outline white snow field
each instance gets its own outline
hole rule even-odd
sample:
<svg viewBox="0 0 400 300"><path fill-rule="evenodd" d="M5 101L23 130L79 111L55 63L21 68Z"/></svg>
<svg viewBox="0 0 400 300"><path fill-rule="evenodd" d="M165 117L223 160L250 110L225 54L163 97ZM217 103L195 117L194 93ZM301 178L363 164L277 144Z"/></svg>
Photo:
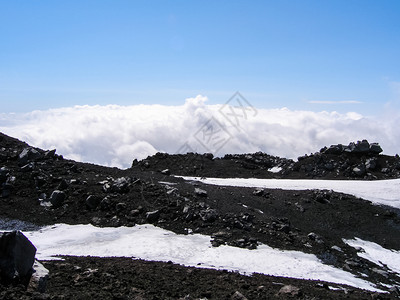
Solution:
<svg viewBox="0 0 400 300"><path fill-rule="evenodd" d="M199 234L181 235L150 225L137 225L133 227L101 228L90 225L74 225L58 224L53 226L49 226L37 231L23 232L37 248L36 259L43 260L57 259L57 255L93 256L106 257L129 257L157 261L170 261L188 266L230 270L249 275L256 272L270 275L319 280L348 285L368 290L383 292L372 284L355 276L348 272L323 264L316 256L296 251L287 251L275 249L265 245L260 245L255 251L228 246L212 247L210 242L211 237Z"/></svg>
<svg viewBox="0 0 400 300"><path fill-rule="evenodd" d="M223 186L251 187L264 188L275 188L289 190L325 189L348 194L368 200L376 204L382 204L394 207L400 209L400 179L380 180L371 181L351 180L317 180L311 179L307 180L289 179L268 179L246 178L211 178L197 177L177 176L189 181L197 181L208 184Z"/></svg>

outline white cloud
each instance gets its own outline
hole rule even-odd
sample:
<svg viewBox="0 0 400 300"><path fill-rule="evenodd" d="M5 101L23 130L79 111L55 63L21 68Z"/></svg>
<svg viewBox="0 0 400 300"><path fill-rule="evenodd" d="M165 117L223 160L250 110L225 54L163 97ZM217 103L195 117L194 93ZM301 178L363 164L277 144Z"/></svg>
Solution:
<svg viewBox="0 0 400 300"><path fill-rule="evenodd" d="M186 143L196 152L213 152L217 155L262 151L270 154L294 158L303 154L317 151L323 146L338 143L345 143L362 139L380 142L386 153L393 154L398 151L400 143L400 134L398 130L400 115L393 115L389 118L374 119L355 113L340 114L336 112L293 111L286 108L278 109L259 109L256 114L244 114L240 107L235 106L236 118L232 124L220 113L221 105L206 105L207 97L198 96L186 100L185 104L178 106L148 105L120 106L115 105L99 106L79 106L33 112L25 114L0 114L0 131L28 142L32 145L46 149L56 148L58 153L68 158L110 166L129 167L134 158L142 159L159 151L173 153ZM208 132L201 130L212 117L217 121L209 123ZM212 128L216 134L210 135ZM234 126L238 121L239 127Z"/></svg>
<svg viewBox="0 0 400 300"><path fill-rule="evenodd" d="M308 103L313 104L362 104L363 102L355 100L344 100L338 101L320 100L317 100L313 101L308 101Z"/></svg>

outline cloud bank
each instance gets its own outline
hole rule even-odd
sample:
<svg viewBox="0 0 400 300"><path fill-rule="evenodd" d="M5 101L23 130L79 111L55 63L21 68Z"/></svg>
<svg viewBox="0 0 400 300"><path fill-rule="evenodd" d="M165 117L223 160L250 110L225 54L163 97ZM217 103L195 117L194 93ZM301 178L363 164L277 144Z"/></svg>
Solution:
<svg viewBox="0 0 400 300"><path fill-rule="evenodd" d="M123 168L129 167L135 158L142 159L157 152L180 153L189 151L210 152L217 156L229 153L245 153L261 151L274 155L295 158L306 153L314 152L326 145L338 143L347 143L365 138L372 142L379 142L387 154L395 154L400 148L400 132L398 128L400 116L393 114L388 118L373 118L354 113L341 114L334 112L293 111L286 108L276 109L257 109L248 105L248 102L240 101L240 97L224 105L206 105L207 98L202 96L186 99L185 104L178 106L147 105L119 106L115 105L99 106L78 106L42 111L35 111L25 114L0 114L0 131L25 141L34 146L46 149L56 148L58 153L75 160Z"/></svg>

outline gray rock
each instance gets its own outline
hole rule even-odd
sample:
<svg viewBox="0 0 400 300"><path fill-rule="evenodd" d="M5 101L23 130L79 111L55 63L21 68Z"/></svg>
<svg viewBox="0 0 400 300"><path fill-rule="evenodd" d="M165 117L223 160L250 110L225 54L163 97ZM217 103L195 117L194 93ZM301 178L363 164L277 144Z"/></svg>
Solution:
<svg viewBox="0 0 400 300"><path fill-rule="evenodd" d="M120 193L124 193L129 192L129 186L130 182L128 178L124 177L122 177L115 180L112 185L112 191L115 192Z"/></svg>
<svg viewBox="0 0 400 300"><path fill-rule="evenodd" d="M365 166L363 165L359 165L355 167L354 167L352 171L353 171L355 175L360 176L364 176L366 172Z"/></svg>
<svg viewBox="0 0 400 300"><path fill-rule="evenodd" d="M260 188L257 188L257 189L253 191L253 195L258 196L263 196L264 192L264 189Z"/></svg>
<svg viewBox="0 0 400 300"><path fill-rule="evenodd" d="M49 199L50 203L51 203L52 207L56 208L62 206L65 199L66 199L66 194L62 191L58 190L54 190L56 191L53 191Z"/></svg>
<svg viewBox="0 0 400 300"><path fill-rule="evenodd" d="M366 169L368 170L372 170L376 169L377 165L377 159L375 158L370 158L366 160L365 165Z"/></svg>
<svg viewBox="0 0 400 300"><path fill-rule="evenodd" d="M54 158L56 151L56 149L52 149L54 150L49 150L44 153L44 157L47 159L49 159Z"/></svg>
<svg viewBox="0 0 400 300"><path fill-rule="evenodd" d="M313 232L310 233L306 236L312 241L314 241L318 243L318 244L322 244L323 242L323 241L322 237L317 234Z"/></svg>
<svg viewBox="0 0 400 300"><path fill-rule="evenodd" d="M161 173L165 175L170 175L171 173L169 169L164 169L166 170L162 170Z"/></svg>
<svg viewBox="0 0 400 300"><path fill-rule="evenodd" d="M36 249L32 243L19 231L13 231L0 234L0 274L2 279L9 283L21 283L27 286L31 277L33 271L32 267L35 259Z"/></svg>
<svg viewBox="0 0 400 300"><path fill-rule="evenodd" d="M207 197L207 191L204 190L199 188L195 188L195 194L202 197Z"/></svg>
<svg viewBox="0 0 400 300"><path fill-rule="evenodd" d="M212 222L216 220L218 216L217 210L208 208L207 209L200 211L200 215L201 219L205 222Z"/></svg>
<svg viewBox="0 0 400 300"><path fill-rule="evenodd" d="M44 267L41 263L36 260L35 261L33 267L33 273L27 290L30 292L38 292L43 293L46 291L47 283L49 276L49 270Z"/></svg>
<svg viewBox="0 0 400 300"><path fill-rule="evenodd" d="M279 291L277 295L280 296L286 295L289 296L295 297L300 295L301 291L298 287L291 285L284 285Z"/></svg>
<svg viewBox="0 0 400 300"><path fill-rule="evenodd" d="M243 294L238 291L237 291L232 295L231 299L234 300L246 300L249 298L246 298Z"/></svg>
<svg viewBox="0 0 400 300"><path fill-rule="evenodd" d="M24 165L19 169L23 172L30 172L34 170L35 168L35 164L34 162L30 162L30 163Z"/></svg>

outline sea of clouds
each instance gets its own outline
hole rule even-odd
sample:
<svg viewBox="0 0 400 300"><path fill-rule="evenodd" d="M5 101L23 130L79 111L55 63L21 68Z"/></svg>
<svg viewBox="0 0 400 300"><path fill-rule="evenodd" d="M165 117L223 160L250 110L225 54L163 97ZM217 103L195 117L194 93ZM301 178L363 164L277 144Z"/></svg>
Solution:
<svg viewBox="0 0 400 300"><path fill-rule="evenodd" d="M159 151L169 153L210 152L217 156L229 153L250 153L260 151L275 155L291 158L296 158L301 155L317 151L324 146L339 143L347 144L352 141L367 139L371 142L379 142L386 153L392 155L400 150L400 131L398 127L400 116L394 115L386 118L368 117L352 112L342 114L335 112L292 111L286 108L274 109L257 109L238 94L231 98L228 103L219 105L206 105L207 98L202 96L187 99L183 105L177 106L153 105L143 105L121 106L117 105L95 106L78 106L46 110L20 114L0 114L0 131L6 134L20 139L34 146L46 149L57 149L57 153L74 160L124 168L130 167L133 159L142 159Z"/></svg>

